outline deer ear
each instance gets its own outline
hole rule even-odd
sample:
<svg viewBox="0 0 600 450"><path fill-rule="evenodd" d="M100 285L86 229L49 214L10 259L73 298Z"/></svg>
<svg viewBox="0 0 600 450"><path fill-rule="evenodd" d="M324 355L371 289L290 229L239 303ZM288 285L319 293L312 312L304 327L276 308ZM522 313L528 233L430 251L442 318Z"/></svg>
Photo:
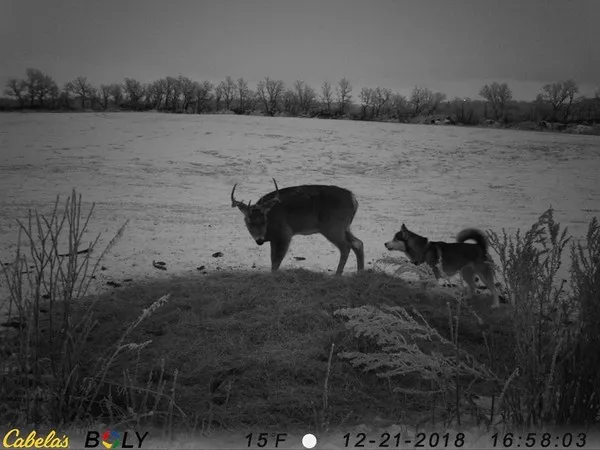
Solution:
<svg viewBox="0 0 600 450"><path fill-rule="evenodd" d="M281 201L279 197L275 197L261 205L261 208L262 210L265 214L269 212L272 207L276 205L275 204L282 202Z"/></svg>

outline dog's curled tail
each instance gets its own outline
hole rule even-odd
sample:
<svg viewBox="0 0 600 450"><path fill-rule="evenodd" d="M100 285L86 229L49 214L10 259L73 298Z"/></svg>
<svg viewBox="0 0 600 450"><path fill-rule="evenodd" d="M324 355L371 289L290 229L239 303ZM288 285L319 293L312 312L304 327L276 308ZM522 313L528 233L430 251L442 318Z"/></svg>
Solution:
<svg viewBox="0 0 600 450"><path fill-rule="evenodd" d="M468 228L463 230L458 233L456 239L458 243L463 243L468 240L474 240L481 248L485 254L487 254L489 245L488 240L484 233L480 230L475 228Z"/></svg>

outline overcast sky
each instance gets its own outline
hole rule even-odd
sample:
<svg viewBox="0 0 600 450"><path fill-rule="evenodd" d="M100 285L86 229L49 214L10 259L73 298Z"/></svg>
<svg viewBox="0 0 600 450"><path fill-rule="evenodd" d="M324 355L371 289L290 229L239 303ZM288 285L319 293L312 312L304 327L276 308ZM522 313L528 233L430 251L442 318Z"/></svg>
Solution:
<svg viewBox="0 0 600 450"><path fill-rule="evenodd" d="M24 77L26 68L33 67L51 75L60 84L81 75L96 84L120 81L127 76L146 82L165 76L182 74L196 80L219 81L227 76L246 78L252 85L265 76L282 80L289 85L299 78L318 89L324 80L335 84L342 76L349 79L357 96L360 87L387 87L407 95L415 84L444 92L449 96L476 97L482 85L494 81L507 81L517 99L533 99L542 84L571 77L577 81L583 94L591 95L600 82L600 0L192 0L0 0L0 80L3 84L10 76Z"/></svg>

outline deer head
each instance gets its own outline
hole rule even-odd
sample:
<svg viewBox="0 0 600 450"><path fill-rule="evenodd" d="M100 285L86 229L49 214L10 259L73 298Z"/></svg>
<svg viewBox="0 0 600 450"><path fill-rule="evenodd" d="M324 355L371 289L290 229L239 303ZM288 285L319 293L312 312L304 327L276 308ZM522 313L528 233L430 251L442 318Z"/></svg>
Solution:
<svg viewBox="0 0 600 450"><path fill-rule="evenodd" d="M268 224L267 215L274 205L281 202L277 183L273 177L274 186L275 184L276 193L274 197L267 201L252 205L250 201L246 204L242 201L235 200L234 194L237 184L234 185L231 194L232 207L238 207L244 215L244 219L248 230L259 246L265 242L265 237Z"/></svg>

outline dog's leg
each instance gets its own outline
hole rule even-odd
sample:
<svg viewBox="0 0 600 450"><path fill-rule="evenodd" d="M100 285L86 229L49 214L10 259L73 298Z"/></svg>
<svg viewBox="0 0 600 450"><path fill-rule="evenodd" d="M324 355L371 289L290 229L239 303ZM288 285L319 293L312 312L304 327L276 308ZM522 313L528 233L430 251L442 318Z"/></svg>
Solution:
<svg viewBox="0 0 600 450"><path fill-rule="evenodd" d="M475 273L474 269L470 266L466 266L461 269L461 274L464 280L467 284L469 290L469 294L468 299L474 299L476 292L476 286L474 276L475 278Z"/></svg>
<svg viewBox="0 0 600 450"><path fill-rule="evenodd" d="M440 249L436 247L435 250L435 259L429 259L428 263L432 270L434 274L437 284L443 287L447 287L451 286L450 282L446 279L446 275L443 269L442 260L442 255Z"/></svg>
<svg viewBox="0 0 600 450"><path fill-rule="evenodd" d="M438 261L438 263L430 266L434 274L437 284L442 287L451 287L454 285L447 278L446 274L443 271L442 264L441 266L441 261Z"/></svg>
<svg viewBox="0 0 600 450"><path fill-rule="evenodd" d="M431 267L437 282L438 281L439 283L439 281L442 277L441 271L439 266L439 262L436 264L431 266Z"/></svg>
<svg viewBox="0 0 600 450"><path fill-rule="evenodd" d="M482 268L479 274L482 280L492 294L493 298L492 308L498 308L500 305L498 292L494 282L494 274L493 267L491 263L486 263L485 268Z"/></svg>

